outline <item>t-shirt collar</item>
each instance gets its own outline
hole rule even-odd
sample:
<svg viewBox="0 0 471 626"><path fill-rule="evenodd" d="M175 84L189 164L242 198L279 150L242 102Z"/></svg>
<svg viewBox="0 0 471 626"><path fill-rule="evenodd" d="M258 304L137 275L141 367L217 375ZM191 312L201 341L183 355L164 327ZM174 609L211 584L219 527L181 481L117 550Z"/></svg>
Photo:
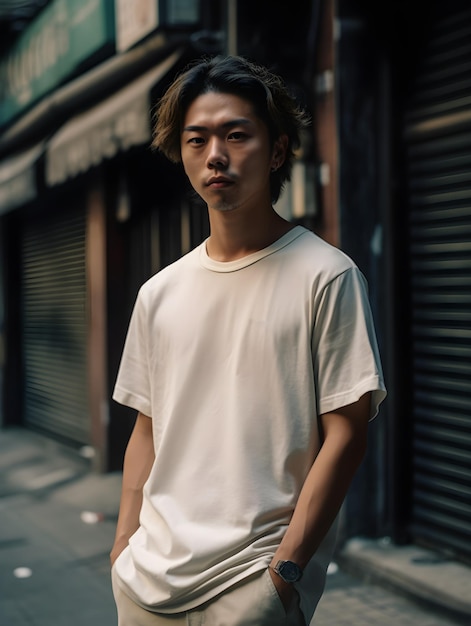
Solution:
<svg viewBox="0 0 471 626"><path fill-rule="evenodd" d="M295 226L273 243L264 248L239 259L232 261L223 262L214 260L207 255L207 238L200 246L200 251L199 256L201 265L207 269L218 272L232 272L237 271L255 263L288 245L308 230L301 226Z"/></svg>

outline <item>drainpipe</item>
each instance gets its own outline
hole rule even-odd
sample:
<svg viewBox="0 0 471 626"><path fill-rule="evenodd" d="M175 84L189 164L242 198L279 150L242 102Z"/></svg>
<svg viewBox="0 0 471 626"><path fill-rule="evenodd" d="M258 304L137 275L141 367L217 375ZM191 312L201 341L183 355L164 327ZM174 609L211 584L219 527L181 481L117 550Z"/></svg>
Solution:
<svg viewBox="0 0 471 626"><path fill-rule="evenodd" d="M232 56L238 54L238 44L237 37L238 33L237 14L238 3L237 0L226 0L226 54Z"/></svg>

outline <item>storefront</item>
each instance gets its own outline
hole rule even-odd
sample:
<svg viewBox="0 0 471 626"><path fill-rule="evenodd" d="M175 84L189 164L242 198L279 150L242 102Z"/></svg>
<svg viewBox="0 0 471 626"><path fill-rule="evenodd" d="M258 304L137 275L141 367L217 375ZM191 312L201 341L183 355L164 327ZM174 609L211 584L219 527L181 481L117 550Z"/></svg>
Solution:
<svg viewBox="0 0 471 626"><path fill-rule="evenodd" d="M160 162L150 151L152 106L167 83L193 53L181 35L174 38L157 33L138 47L139 33L128 37L121 53L103 60L113 30L110 26L109 2L86 4L74 19L64 19L64 10L75 12L75 3L53 1L18 44L3 67L10 68L10 92L2 112L12 118L0 140L0 216L2 288L1 312L2 424L21 424L93 455L93 465L98 471L119 467L133 417L110 405L110 392L132 305L139 285L163 264L173 260L191 245L190 205L181 197L182 182L174 185L175 194L167 191L172 175L160 170ZM36 73L22 74L23 84L14 68L30 68L29 59L47 33L70 45L67 50L55 47L57 58L48 57L49 65L36 60ZM86 50L81 43L80 30L92 18L94 36L86 38ZM163 191L153 196L150 192L152 184ZM72 78L78 67L90 68ZM178 233L168 237L178 221ZM63 87L56 84L69 77Z"/></svg>
<svg viewBox="0 0 471 626"><path fill-rule="evenodd" d="M446 11L442 9L431 22L416 60L404 122L408 211L409 284L410 290L411 381L412 391L410 413L413 425L411 455L412 478L410 532L414 538L471 560L469 528L471 521L471 399L471 155L471 14L470 10Z"/></svg>
<svg viewBox="0 0 471 626"><path fill-rule="evenodd" d="M52 214L33 215L22 222L20 241L22 280L20 291L21 307L20 314L21 324L24 397L23 412L25 425L72 442L77 445L90 444L90 415L87 385L87 335L88 331L86 257L86 213L83 201L77 198L75 203L68 202Z"/></svg>
<svg viewBox="0 0 471 626"><path fill-rule="evenodd" d="M438 2L389 3L379 9L374 2L339 1L336 74L341 245L358 261L370 281L370 298L377 323L389 395L378 421L372 424L368 456L347 503L349 533L391 537L398 543L416 542L469 562L471 551L468 529L471 523L471 417L470 370L471 356L471 78L471 14L464 1Z"/></svg>

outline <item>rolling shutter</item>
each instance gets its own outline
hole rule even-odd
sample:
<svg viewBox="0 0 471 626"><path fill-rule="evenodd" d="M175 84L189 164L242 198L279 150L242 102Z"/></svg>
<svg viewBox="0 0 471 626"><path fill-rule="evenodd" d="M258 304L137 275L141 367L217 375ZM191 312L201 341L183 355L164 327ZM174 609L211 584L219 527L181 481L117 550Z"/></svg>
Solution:
<svg viewBox="0 0 471 626"><path fill-rule="evenodd" d="M89 417L87 387L87 363L86 358L87 342L85 241L85 212L81 210L73 213L56 215L26 224L23 236L23 318L24 406L24 422L27 426L56 436L67 441L83 444L89 442Z"/></svg>
<svg viewBox="0 0 471 626"><path fill-rule="evenodd" d="M471 353L471 10L438 20L419 65L405 128L409 190L409 222L412 340L413 491L410 531L415 539L466 559L471 557Z"/></svg>

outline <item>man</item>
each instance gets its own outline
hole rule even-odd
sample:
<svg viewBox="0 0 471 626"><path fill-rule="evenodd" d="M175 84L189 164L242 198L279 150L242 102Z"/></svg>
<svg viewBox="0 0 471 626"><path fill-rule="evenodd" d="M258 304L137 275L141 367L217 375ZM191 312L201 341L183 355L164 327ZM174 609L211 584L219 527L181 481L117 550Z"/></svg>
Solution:
<svg viewBox="0 0 471 626"><path fill-rule="evenodd" d="M265 626L309 624L321 594L334 541L336 516L366 447L368 421L375 416L385 391L364 278L348 257L307 230L283 220L273 208L290 171L304 117L277 76L236 56L199 62L180 75L161 100L157 112L154 145L173 161L181 161L192 186L208 206L211 235L203 244L147 281L138 293L113 398L139 412L125 455L122 498L115 542L111 555L113 584L120 626L185 624Z"/></svg>

